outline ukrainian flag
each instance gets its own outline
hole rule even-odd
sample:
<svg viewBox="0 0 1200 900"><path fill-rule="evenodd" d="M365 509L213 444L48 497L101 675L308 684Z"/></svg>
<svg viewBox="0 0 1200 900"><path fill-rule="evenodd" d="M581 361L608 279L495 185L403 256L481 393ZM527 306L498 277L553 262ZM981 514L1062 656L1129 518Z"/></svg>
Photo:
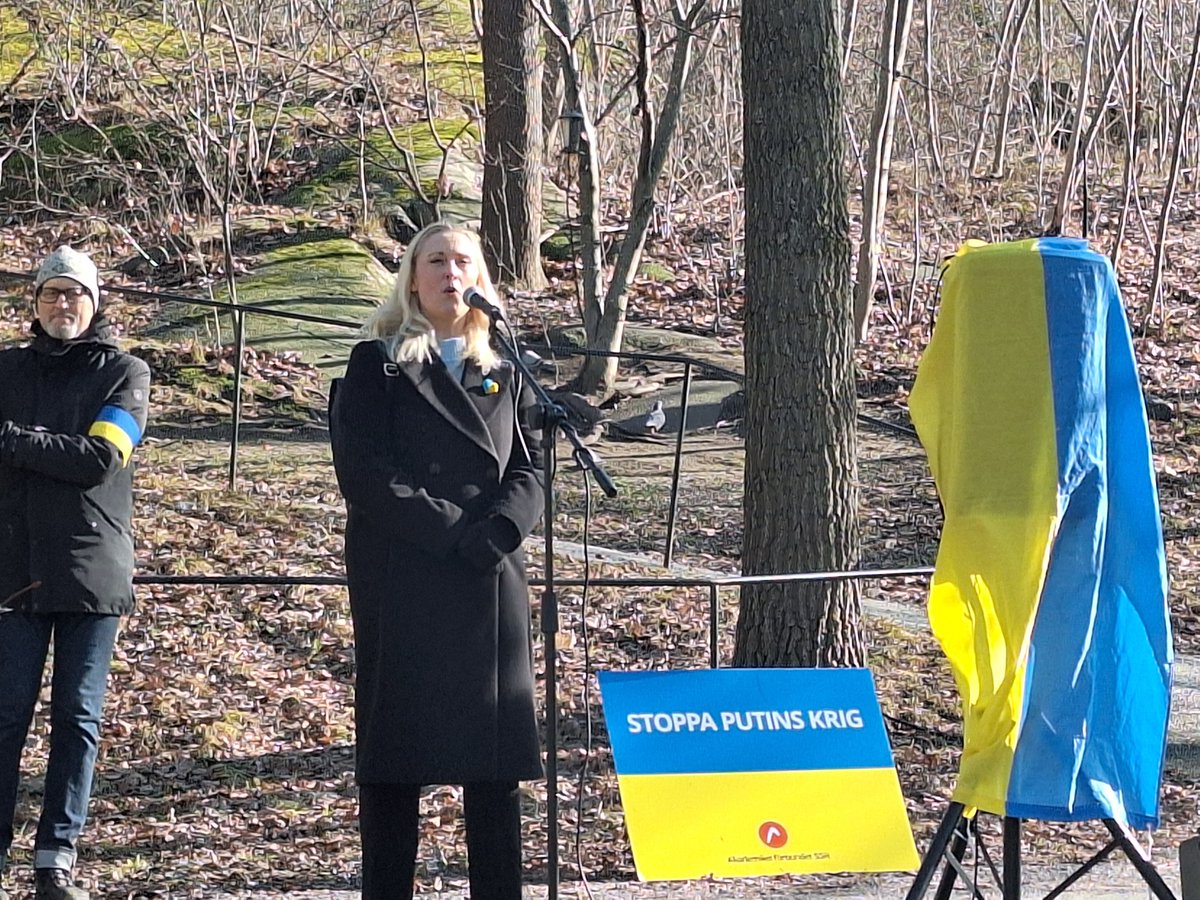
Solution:
<svg viewBox="0 0 1200 900"><path fill-rule="evenodd" d="M1110 817L1134 827L1156 826L1169 706L1172 658L1164 550L1146 419L1128 328L1112 266L1082 240L1051 238L992 245L973 242L961 248L945 268L940 315L909 400L912 417L928 455L946 517L929 602L930 623L953 668L964 707L964 746L955 800L997 815L1069 821Z"/></svg>

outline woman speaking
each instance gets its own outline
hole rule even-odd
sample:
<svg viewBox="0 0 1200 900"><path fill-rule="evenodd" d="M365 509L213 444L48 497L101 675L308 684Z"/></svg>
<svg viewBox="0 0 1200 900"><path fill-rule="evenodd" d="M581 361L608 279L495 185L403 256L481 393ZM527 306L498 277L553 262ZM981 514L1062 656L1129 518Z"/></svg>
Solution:
<svg viewBox="0 0 1200 900"><path fill-rule="evenodd" d="M356 648L356 774L359 787L364 899L399 900L412 897L422 784L462 784L472 900L517 900L521 895L521 844L518 782L543 776L533 694L531 628L522 541L539 519L543 506L540 433L529 426L533 396L511 365L498 359L490 345L488 316L465 305L464 291L473 287L494 303L498 301L473 232L439 222L422 230L407 247L390 299L372 316L331 399L331 437L337 480L348 507L345 554Z"/></svg>

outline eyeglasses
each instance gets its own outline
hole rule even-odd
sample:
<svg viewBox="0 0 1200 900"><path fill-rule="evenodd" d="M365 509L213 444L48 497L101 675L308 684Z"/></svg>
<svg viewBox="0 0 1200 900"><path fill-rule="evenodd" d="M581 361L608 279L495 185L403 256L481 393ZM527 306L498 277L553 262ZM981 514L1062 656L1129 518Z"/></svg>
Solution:
<svg viewBox="0 0 1200 900"><path fill-rule="evenodd" d="M60 288L48 286L44 286L37 292L37 298L40 303L47 305L56 305L65 300L70 305L77 305L86 297L90 297L89 291L80 286L69 288Z"/></svg>

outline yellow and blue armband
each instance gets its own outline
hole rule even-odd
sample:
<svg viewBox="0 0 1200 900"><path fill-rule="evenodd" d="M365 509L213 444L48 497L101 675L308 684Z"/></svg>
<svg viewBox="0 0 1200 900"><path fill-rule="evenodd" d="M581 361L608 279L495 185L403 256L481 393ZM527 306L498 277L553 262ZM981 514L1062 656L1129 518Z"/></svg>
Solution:
<svg viewBox="0 0 1200 900"><path fill-rule="evenodd" d="M89 436L101 437L115 446L121 458L123 468L128 465L133 450L140 442L142 432L135 418L130 413L119 407L110 405L102 408L89 430Z"/></svg>

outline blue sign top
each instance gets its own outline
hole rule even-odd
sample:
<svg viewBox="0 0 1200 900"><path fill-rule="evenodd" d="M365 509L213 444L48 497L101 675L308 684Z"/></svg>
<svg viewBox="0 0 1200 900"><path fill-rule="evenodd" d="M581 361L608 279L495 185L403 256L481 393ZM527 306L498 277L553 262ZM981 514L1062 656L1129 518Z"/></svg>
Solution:
<svg viewBox="0 0 1200 900"><path fill-rule="evenodd" d="M599 679L616 768L620 775L712 773L892 768L893 760L869 669L714 669L654 672L600 672Z"/></svg>

